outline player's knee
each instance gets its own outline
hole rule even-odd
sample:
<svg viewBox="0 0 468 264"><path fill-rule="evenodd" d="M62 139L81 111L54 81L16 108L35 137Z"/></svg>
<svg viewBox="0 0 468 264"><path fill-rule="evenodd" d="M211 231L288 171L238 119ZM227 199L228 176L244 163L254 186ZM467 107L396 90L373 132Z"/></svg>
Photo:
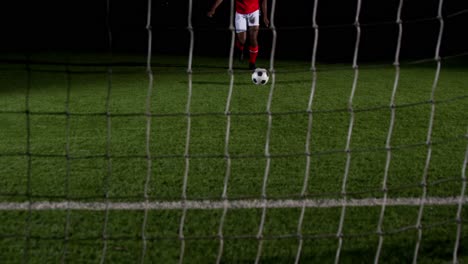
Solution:
<svg viewBox="0 0 468 264"><path fill-rule="evenodd" d="M249 28L249 31L252 32L258 32L259 30L259 26L253 26Z"/></svg>
<svg viewBox="0 0 468 264"><path fill-rule="evenodd" d="M256 38L258 34L259 30L259 28L257 27L253 27L249 29L249 34L251 38Z"/></svg>

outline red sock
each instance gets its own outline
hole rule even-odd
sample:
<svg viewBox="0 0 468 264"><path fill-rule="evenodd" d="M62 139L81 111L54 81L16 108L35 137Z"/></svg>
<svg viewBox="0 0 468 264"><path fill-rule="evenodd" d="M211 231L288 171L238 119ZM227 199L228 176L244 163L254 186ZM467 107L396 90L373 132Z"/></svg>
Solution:
<svg viewBox="0 0 468 264"><path fill-rule="evenodd" d="M249 49L250 54L249 63L255 64L256 62L257 57L258 53L258 46L252 47L254 46L250 46Z"/></svg>
<svg viewBox="0 0 468 264"><path fill-rule="evenodd" d="M237 40L236 39L235 44L236 48L242 52L244 49L244 45L242 44Z"/></svg>

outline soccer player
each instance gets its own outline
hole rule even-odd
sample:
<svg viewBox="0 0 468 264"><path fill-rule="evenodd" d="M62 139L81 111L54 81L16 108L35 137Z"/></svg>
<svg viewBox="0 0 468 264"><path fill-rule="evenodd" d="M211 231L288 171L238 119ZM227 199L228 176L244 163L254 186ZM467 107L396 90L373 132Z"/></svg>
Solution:
<svg viewBox="0 0 468 264"><path fill-rule="evenodd" d="M236 36L237 36L235 44L236 48L240 54L240 60L243 61L244 48L247 36L247 28L249 33L249 39L250 43L249 48L249 69L254 70L256 67L256 61L259 48L257 38L259 29L260 11L260 1L262 2L261 9L264 24L268 27L269 25L269 21L267 15L267 0L236 0L235 24ZM222 2L224 0L215 0L214 4L207 14L208 17L213 17L217 8Z"/></svg>

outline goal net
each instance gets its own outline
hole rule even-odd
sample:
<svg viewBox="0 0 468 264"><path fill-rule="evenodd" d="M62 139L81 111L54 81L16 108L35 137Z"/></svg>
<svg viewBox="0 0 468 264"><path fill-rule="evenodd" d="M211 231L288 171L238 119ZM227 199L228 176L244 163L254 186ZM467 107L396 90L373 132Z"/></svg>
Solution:
<svg viewBox="0 0 468 264"><path fill-rule="evenodd" d="M253 85L246 62L239 62L235 55L234 0L226 1L220 6L217 16L225 10L229 16L208 23L201 19L206 6L193 0L177 5L179 12L184 12L184 29L168 24L157 16L172 10L169 1L148 0L143 9L117 8L118 4L108 0L102 13L106 52L96 53L55 52L18 54L4 52L0 61L0 213L0 257L3 263L32 262L151 263L155 261L184 263L277 262L281 263L336 262L463 262L468 260L466 175L468 160L468 107L466 50L456 48L460 32L454 32L453 27L466 24L468 9L455 8L442 0L421 4L432 10L415 17L413 5L404 0L390 1L381 7L367 1L357 0L338 13L324 1L316 0L306 3L308 25L289 24L279 0L268 1L269 27L259 31L260 55L257 65L268 70L269 80L266 85ZM127 33L135 29L122 29L125 14L138 10L138 40L145 43L145 56L119 52ZM171 36L181 35L176 45L184 45L184 55L174 55ZM353 19L345 23L327 23L342 14ZM393 42L379 45L381 36ZM205 46L213 46L215 57ZM432 58L424 57L429 49Z"/></svg>

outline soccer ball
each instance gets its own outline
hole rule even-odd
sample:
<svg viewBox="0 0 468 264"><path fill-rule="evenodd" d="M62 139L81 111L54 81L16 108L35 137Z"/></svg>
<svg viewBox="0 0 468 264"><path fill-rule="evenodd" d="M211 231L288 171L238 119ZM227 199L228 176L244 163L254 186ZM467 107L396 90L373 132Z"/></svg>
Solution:
<svg viewBox="0 0 468 264"><path fill-rule="evenodd" d="M267 70L262 68L258 68L256 69L255 69L251 76L252 78L253 83L257 85L264 85L268 82L269 78Z"/></svg>

